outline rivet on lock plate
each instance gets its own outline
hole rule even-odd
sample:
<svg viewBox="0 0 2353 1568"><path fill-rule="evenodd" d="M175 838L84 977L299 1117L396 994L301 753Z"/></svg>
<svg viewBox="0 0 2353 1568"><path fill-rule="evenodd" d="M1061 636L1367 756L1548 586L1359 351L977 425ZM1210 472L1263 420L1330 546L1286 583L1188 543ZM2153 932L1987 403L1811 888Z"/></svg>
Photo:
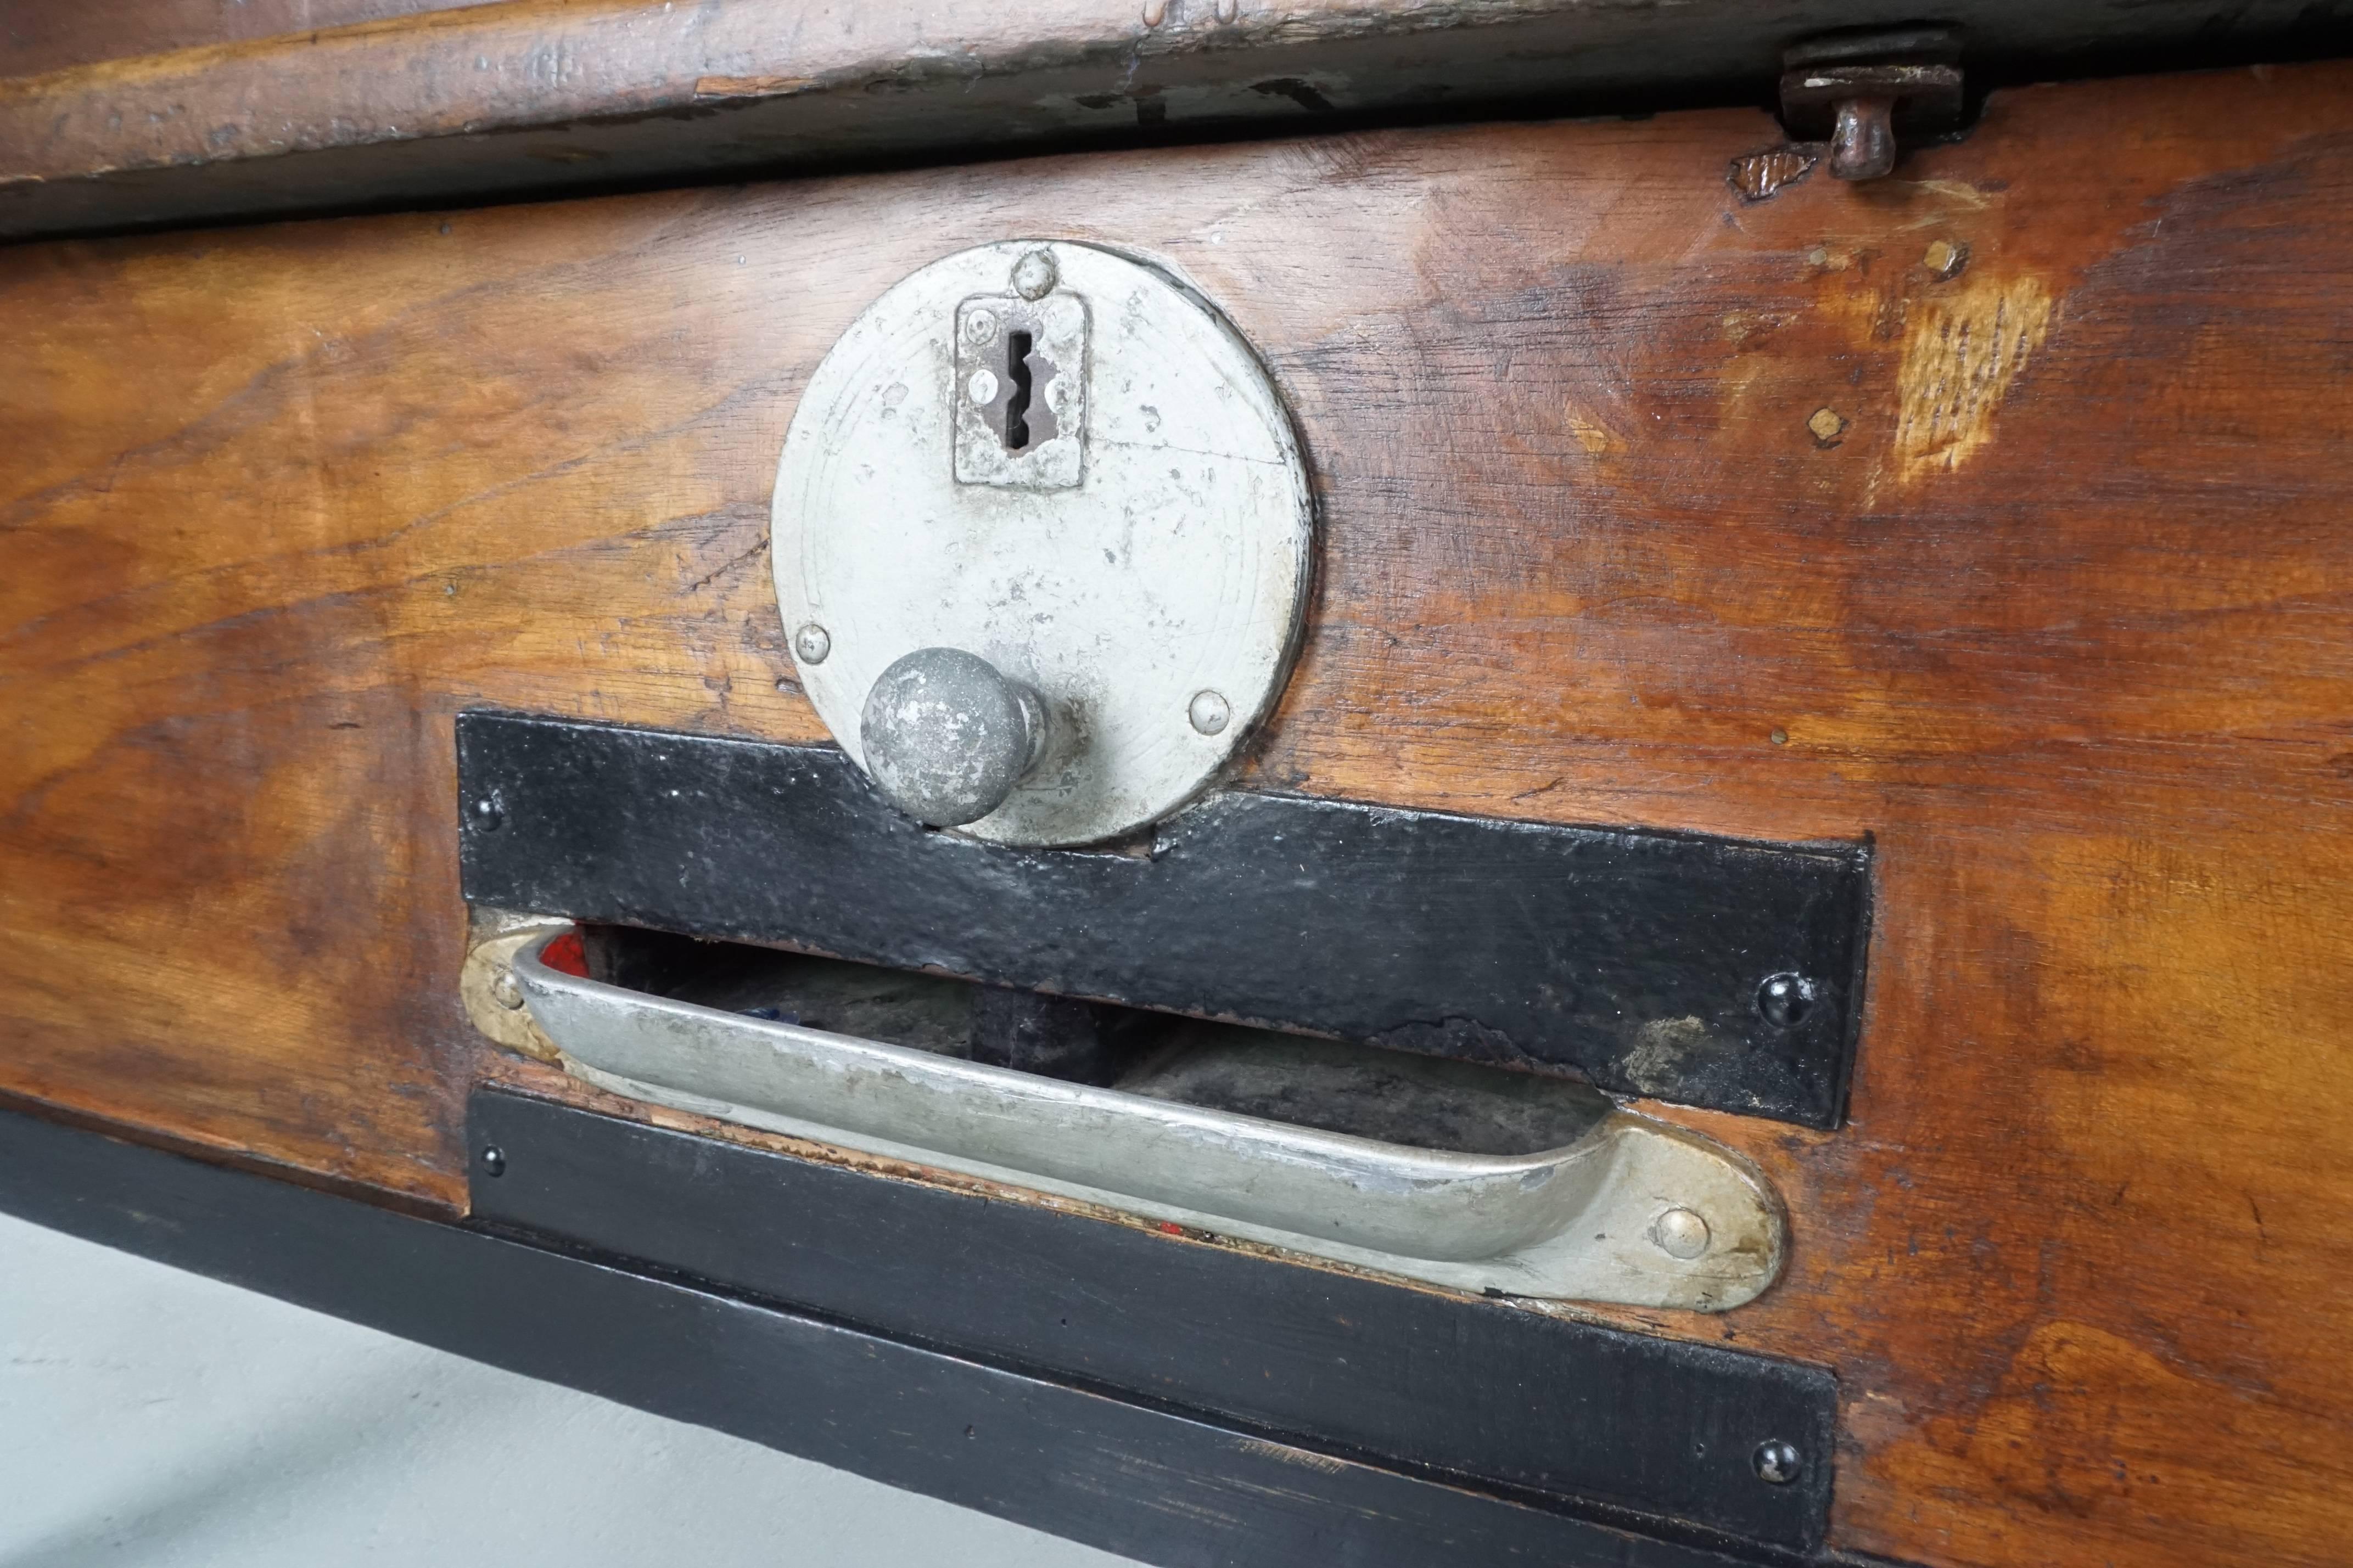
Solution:
<svg viewBox="0 0 2353 1568"><path fill-rule="evenodd" d="M1111 838L1166 817L1210 784L1277 700L1296 647L1311 568L1312 500L1297 442L1277 394L1243 340L1199 295L1162 271L1093 246L1017 240L976 247L928 265L888 291L845 332L810 379L785 443L772 516L776 590L804 690L841 745L892 804L927 824L1010 845L1076 845Z"/></svg>

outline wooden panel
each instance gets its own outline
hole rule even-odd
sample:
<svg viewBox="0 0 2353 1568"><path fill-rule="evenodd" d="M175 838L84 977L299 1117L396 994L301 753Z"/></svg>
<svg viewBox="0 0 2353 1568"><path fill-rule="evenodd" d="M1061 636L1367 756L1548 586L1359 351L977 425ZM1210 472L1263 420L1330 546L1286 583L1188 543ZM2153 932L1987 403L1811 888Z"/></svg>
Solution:
<svg viewBox="0 0 2353 1568"><path fill-rule="evenodd" d="M0 693L1 1088L429 1202L461 1202L461 1100L477 1076L549 1081L479 1043L461 1019L450 714L470 702L789 740L820 738L779 640L764 545L769 479L797 390L831 340L885 283L960 244L1030 232L1132 244L1185 270L1263 350L1305 433L1329 529L1311 636L1251 783L1423 807L1782 838L1875 835L1882 890L1851 1127L1831 1135L1677 1112L1752 1152L1790 1200L1790 1277L1753 1308L1658 1326L1826 1361L1843 1380L1836 1543L1938 1563L2330 1564L2353 1535L2353 1256L2344 931L2353 919L2353 68L2320 67L2004 93L1974 137L1860 189L1816 176L1748 203L1726 167L1774 141L1761 114L1397 132L0 251Z"/></svg>
<svg viewBox="0 0 2353 1568"><path fill-rule="evenodd" d="M37 2L11 6L0 18L0 77L31 76L74 67L200 47L230 44L457 8L481 0L111 0L101 7Z"/></svg>
<svg viewBox="0 0 2353 1568"><path fill-rule="evenodd" d="M1354 111L1461 112L1463 106L1521 102L1546 114L1770 100L1785 47L1824 29L1916 23L1910 0L1680 0L1672 6L1542 0L1074 0L1030 8L986 0L519 0L453 7L449 0L277 0L225 7L214 32L198 32L204 0L132 0L38 25L15 52L1 42L0 237L56 234L237 216L474 199L914 153L953 156L1050 140L1134 141L1241 123L1296 128ZM1948 0L1935 15L1965 29L1972 69L2049 76L2119 55L2195 49L2191 63L2283 57L2353 47L2353 26L2302 0L2244 0L2220 15L2208 0Z"/></svg>

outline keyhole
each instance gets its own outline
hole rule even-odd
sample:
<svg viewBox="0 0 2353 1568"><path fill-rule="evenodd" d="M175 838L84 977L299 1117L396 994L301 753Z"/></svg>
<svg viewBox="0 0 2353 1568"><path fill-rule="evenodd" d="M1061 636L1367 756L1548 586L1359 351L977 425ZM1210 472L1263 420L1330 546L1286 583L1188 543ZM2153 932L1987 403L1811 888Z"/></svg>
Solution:
<svg viewBox="0 0 2353 1568"><path fill-rule="evenodd" d="M1032 374L1028 363L1033 342L1032 333L1018 331L1008 333L1008 378L1010 387L1005 408L1004 439L1007 450L1018 452L1028 447L1031 436L1026 418L1032 396Z"/></svg>

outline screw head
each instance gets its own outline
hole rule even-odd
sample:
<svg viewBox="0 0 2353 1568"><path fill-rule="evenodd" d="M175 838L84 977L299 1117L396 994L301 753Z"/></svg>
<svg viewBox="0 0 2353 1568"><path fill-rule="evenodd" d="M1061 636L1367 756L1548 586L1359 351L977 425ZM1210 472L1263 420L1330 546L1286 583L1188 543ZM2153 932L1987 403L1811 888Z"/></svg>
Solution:
<svg viewBox="0 0 2353 1568"><path fill-rule="evenodd" d="M503 812L500 804L494 797L486 797L476 800L471 808L475 824L481 831L495 831L503 824Z"/></svg>
<svg viewBox="0 0 2353 1568"><path fill-rule="evenodd" d="M1758 1479L1774 1485L1787 1485L1798 1479L1803 1469L1802 1456L1795 1445L1781 1439L1769 1439L1758 1445L1752 1457L1752 1463Z"/></svg>
<svg viewBox="0 0 2353 1568"><path fill-rule="evenodd" d="M800 627L795 635L794 647L796 654L804 665L821 665L830 653L830 637L827 628L818 623L809 623Z"/></svg>
<svg viewBox="0 0 2353 1568"><path fill-rule="evenodd" d="M985 309L975 309L965 316L964 330L966 338L977 343L985 342L993 336L997 329L997 320L994 313Z"/></svg>
<svg viewBox="0 0 2353 1568"><path fill-rule="evenodd" d="M1655 1221L1651 1233L1653 1243L1671 1257L1684 1260L1697 1258L1706 1251L1711 1238L1710 1228L1703 1216L1688 1208L1676 1207L1667 1210Z"/></svg>
<svg viewBox="0 0 2353 1568"><path fill-rule="evenodd" d="M1230 706L1221 694L1214 690L1205 689L1195 694L1188 705L1187 715L1192 727L1202 735L1215 735L1222 732L1230 721Z"/></svg>
<svg viewBox="0 0 2353 1568"><path fill-rule="evenodd" d="M986 406L996 398L998 389L997 379L992 372L983 369L974 373L967 381L966 395L974 405Z"/></svg>
<svg viewBox="0 0 2353 1568"><path fill-rule="evenodd" d="M480 1163L485 1173L494 1178L502 1174L506 1165L506 1158L502 1151L496 1146L486 1146L481 1150L479 1157Z"/></svg>
<svg viewBox="0 0 2353 1568"><path fill-rule="evenodd" d="M510 1010L521 1009L525 1000L518 981L512 969L501 969L488 986L491 996L501 1007Z"/></svg>
<svg viewBox="0 0 2353 1568"><path fill-rule="evenodd" d="M1057 286L1058 270L1050 254L1041 249L1027 253L1016 263L1011 279L1013 289L1025 300L1033 301L1042 298Z"/></svg>
<svg viewBox="0 0 2353 1568"><path fill-rule="evenodd" d="M1818 996L1818 988L1811 979L1795 973L1787 972L1769 975L1759 986L1755 1003L1759 1015L1776 1029L1793 1028L1809 1015Z"/></svg>

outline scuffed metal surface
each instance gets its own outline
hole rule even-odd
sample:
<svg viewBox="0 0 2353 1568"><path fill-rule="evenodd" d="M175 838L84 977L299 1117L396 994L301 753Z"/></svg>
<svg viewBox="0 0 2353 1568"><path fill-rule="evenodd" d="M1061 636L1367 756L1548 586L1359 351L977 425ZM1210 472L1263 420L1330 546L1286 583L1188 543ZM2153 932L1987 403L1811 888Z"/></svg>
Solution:
<svg viewBox="0 0 2353 1568"><path fill-rule="evenodd" d="M1751 1300L1779 1272L1784 1240L1778 1204L1747 1164L1710 1142L1620 1112L1599 1112L1557 1127L1574 1141L1528 1154L1480 1154L1390 1142L1199 1105L1171 1062L1148 1074L1158 1094L1083 1085L660 996L559 973L537 962L536 947L519 953L514 969L535 1016L562 1049L565 1069L613 1092L755 1126L930 1163L1465 1289L1713 1311ZM1682 1258L1653 1243L1650 1227L1670 1207L1704 1215L1714 1242L1700 1255ZM1194 1060L1230 1089L1254 1053L1250 1041L1214 1040L1192 1047ZM1350 1076L1362 1066L1301 1044L1287 1068L1295 1084ZM1421 1086L1459 1103L1474 1097L1460 1084Z"/></svg>

